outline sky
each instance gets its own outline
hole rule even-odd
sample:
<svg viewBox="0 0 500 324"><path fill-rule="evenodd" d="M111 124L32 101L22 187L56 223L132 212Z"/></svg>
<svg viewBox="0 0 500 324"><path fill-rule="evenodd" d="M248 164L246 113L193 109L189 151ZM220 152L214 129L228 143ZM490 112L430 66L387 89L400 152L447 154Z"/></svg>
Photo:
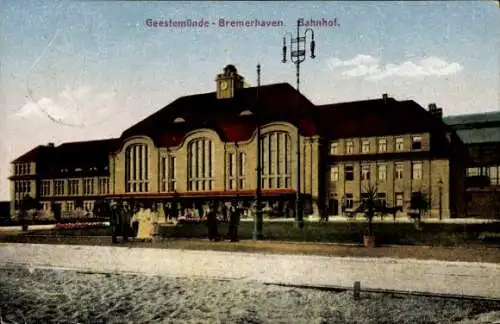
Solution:
<svg viewBox="0 0 500 324"><path fill-rule="evenodd" d="M8 179L11 161L37 145L118 137L125 129L181 96L215 91L215 76L228 64L234 64L249 86L256 86L256 65L260 62L262 84L288 82L295 86L295 68L292 62L281 63L283 36L287 33L287 44L296 33L297 19L330 21L334 26L313 26L316 47L314 60L308 56L301 66L301 90L314 104L322 104L378 98L386 93L398 100L412 99L424 107L434 101L448 115L494 111L500 109L500 8L495 1L388 2L325 2L267 2L209 1L205 2L129 1L54 1L4 0L0 6L0 179L0 200L9 200ZM149 27L147 19L158 21L205 20L209 27ZM242 27L220 26L220 19L226 20L275 22L267 26Z"/></svg>

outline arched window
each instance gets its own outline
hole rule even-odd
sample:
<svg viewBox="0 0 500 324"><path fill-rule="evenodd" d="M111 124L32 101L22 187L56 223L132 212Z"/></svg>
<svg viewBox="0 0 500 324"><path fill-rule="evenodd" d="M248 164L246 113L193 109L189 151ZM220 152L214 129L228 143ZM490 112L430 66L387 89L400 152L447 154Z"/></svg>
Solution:
<svg viewBox="0 0 500 324"><path fill-rule="evenodd" d="M188 167L188 191L210 191L213 187L213 148L212 141L206 138L198 138L188 143L188 159L187 163Z"/></svg>
<svg viewBox="0 0 500 324"><path fill-rule="evenodd" d="M144 144L133 144L128 146L125 153L125 192L149 192L149 172L148 146Z"/></svg>
<svg viewBox="0 0 500 324"><path fill-rule="evenodd" d="M261 137L261 145L262 151L261 155L262 159L262 188L266 189L279 188L291 188L291 139L289 133L280 131L263 134Z"/></svg>

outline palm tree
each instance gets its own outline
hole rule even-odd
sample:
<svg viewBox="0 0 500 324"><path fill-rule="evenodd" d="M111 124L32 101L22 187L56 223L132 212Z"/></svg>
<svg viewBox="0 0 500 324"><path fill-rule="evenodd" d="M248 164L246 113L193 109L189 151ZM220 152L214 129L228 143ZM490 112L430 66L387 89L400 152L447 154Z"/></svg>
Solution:
<svg viewBox="0 0 500 324"><path fill-rule="evenodd" d="M377 211L379 211L379 206L377 196L378 192L378 188L376 184L370 184L366 186L363 194L362 203L362 209L367 219L368 223L368 234L370 237L373 236L373 219Z"/></svg>

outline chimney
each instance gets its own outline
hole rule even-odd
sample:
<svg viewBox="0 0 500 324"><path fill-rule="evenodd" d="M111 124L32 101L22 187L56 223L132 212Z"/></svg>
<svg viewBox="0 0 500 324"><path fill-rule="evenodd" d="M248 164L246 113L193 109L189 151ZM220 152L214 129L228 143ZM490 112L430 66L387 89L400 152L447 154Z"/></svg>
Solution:
<svg viewBox="0 0 500 324"><path fill-rule="evenodd" d="M47 146L47 147L52 148L56 147L54 146L56 145L52 142L49 142Z"/></svg>
<svg viewBox="0 0 500 324"><path fill-rule="evenodd" d="M443 111L442 108L438 108L436 104L437 103L431 103L428 105L428 109L429 113L439 119L442 119L443 115Z"/></svg>
<svg viewBox="0 0 500 324"><path fill-rule="evenodd" d="M384 103L387 103L388 95L387 93L383 93L382 96L382 100L383 98Z"/></svg>

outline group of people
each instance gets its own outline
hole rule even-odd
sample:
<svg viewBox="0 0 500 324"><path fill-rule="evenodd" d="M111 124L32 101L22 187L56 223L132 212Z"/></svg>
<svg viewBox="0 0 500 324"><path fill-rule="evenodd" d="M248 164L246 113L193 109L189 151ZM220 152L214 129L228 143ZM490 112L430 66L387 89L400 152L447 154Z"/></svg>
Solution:
<svg viewBox="0 0 500 324"><path fill-rule="evenodd" d="M231 242L235 242L239 241L238 234L238 226L241 218L242 210L238 205L234 200L228 210L229 218L229 229L227 235ZM210 204L206 214L206 218L208 230L208 237L210 241L220 241L221 237L218 232L218 222L217 215L214 203Z"/></svg>
<svg viewBox="0 0 500 324"><path fill-rule="evenodd" d="M130 237L135 237L141 239L152 238L154 228L153 221L153 213L146 211L138 213L139 209L132 206L126 201L110 201L110 223L112 231L112 243L118 243L118 237L121 236L124 243L128 241ZM243 209L234 200L225 212L224 220L229 222L229 229L226 237L233 242L239 241L238 234L238 227ZM222 238L218 231L218 221L216 204L212 202L205 208L203 217L206 221L208 232L208 237L210 241L220 241Z"/></svg>

